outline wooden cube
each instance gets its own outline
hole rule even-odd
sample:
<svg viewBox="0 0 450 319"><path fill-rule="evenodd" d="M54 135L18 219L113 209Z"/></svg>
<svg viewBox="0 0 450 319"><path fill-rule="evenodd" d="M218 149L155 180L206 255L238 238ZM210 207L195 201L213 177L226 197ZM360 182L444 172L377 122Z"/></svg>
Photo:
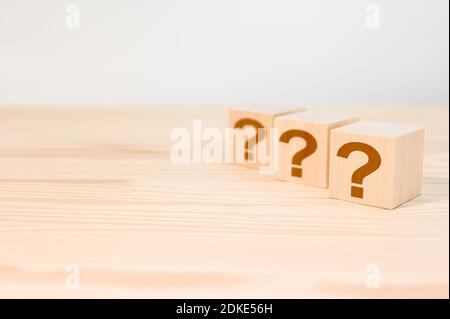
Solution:
<svg viewBox="0 0 450 319"><path fill-rule="evenodd" d="M359 122L336 129L331 132L330 158L330 197L390 209L394 208L421 194L423 166L424 138L424 131L421 127L377 122Z"/></svg>
<svg viewBox="0 0 450 319"><path fill-rule="evenodd" d="M278 166L276 178L281 180L319 187L328 188L329 162L329 145L330 131L335 128L358 121L358 117L311 111L305 111L275 118L275 126L278 130L279 151L278 156Z"/></svg>
<svg viewBox="0 0 450 319"><path fill-rule="evenodd" d="M262 154L257 154L256 147L255 136L257 139L257 143L265 143L266 150L270 151L271 147L270 142L272 137L269 129L274 127L274 121L276 117L292 113L304 111L304 108L231 108L229 111L229 125L236 130L250 129L251 131L246 138L245 145L240 145L234 144L234 147L243 147L239 150L235 149L232 150L234 162L235 161L237 152L243 152L243 162L237 163L250 168L258 168L262 165L266 165L268 163L263 163L264 160ZM257 128L265 128L265 136L257 136Z"/></svg>

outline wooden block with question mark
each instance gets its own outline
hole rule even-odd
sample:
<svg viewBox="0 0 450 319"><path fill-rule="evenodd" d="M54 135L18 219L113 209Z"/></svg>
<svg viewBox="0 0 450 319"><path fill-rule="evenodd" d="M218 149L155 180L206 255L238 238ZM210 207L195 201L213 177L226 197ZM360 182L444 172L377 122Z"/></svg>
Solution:
<svg viewBox="0 0 450 319"><path fill-rule="evenodd" d="M279 150L278 157L278 167L276 175L276 179L318 187L328 188L329 160L329 147L330 131L335 128L358 121L358 117L337 114L311 111L307 111L279 117L275 118L275 125L278 129Z"/></svg>
<svg viewBox="0 0 450 319"><path fill-rule="evenodd" d="M330 196L337 199L341 199L388 209L392 209L421 194L423 165L424 139L424 130L420 127L397 124L377 122L359 122L331 131L330 158Z"/></svg>
<svg viewBox="0 0 450 319"><path fill-rule="evenodd" d="M301 112L305 110L304 108L231 108L229 111L229 119L230 127L236 130L250 130L248 137L246 137L245 145L232 145L236 148L230 151L234 152L233 157L235 162L246 167L253 168L257 168L268 163L264 163L264 156L256 153L256 143L265 143L265 149L270 151L271 147L270 142L272 137L270 130L264 130L264 134L258 134L257 128L264 128L269 129L274 127L274 121L276 117L297 112ZM243 153L243 160L238 162L235 155L239 152ZM237 146L243 149L237 150Z"/></svg>

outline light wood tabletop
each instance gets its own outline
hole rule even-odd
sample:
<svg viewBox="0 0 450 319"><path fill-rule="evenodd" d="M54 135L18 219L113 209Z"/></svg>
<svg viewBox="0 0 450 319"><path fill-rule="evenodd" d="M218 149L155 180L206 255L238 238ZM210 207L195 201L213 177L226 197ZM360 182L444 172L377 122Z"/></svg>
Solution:
<svg viewBox="0 0 450 319"><path fill-rule="evenodd" d="M178 127L192 128L192 119L201 119L204 126L224 128L227 123L227 108L117 108L74 108L2 107L0 114L0 297L77 298L81 297L194 298L312 298L449 297L449 107L315 108L359 116L363 119L413 124L425 126L425 148L423 194L393 211L330 199L328 190L274 180L251 169L227 164L173 164L169 157L171 129Z"/></svg>

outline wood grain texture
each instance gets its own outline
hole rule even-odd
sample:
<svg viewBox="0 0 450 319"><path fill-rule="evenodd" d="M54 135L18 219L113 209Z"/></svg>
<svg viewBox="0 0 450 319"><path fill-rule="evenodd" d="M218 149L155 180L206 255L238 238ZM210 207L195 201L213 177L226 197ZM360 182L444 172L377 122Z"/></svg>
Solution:
<svg viewBox="0 0 450 319"><path fill-rule="evenodd" d="M340 111L358 116L363 120L388 121L420 125L426 129L423 194L393 211L330 199L328 190L279 181L259 175L257 171L234 165L175 165L169 161L169 133L175 127L192 127L192 119L202 119L205 127L226 127L228 109L179 108L0 108L0 297L158 297L237 297L282 297L291 298L314 297L433 297L448 298L449 281L448 156L448 108L431 107L427 108L318 108L319 111ZM75 290L65 286L67 264L79 264L81 273L81 287ZM366 285L368 265L377 265L380 271L380 288L369 289Z"/></svg>

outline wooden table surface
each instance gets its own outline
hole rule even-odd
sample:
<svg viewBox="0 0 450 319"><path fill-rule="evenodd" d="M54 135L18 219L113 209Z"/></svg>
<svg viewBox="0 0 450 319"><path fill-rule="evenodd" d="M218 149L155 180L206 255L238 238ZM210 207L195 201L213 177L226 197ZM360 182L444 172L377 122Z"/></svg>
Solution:
<svg viewBox="0 0 450 319"><path fill-rule="evenodd" d="M410 108L336 108L328 110L357 115L366 120L379 120L423 125L426 130L423 195L392 211L329 199L327 190L276 181L243 167L216 164L176 165L169 161L169 132L176 127L192 127L192 119L202 119L204 126L226 127L226 108L14 108L2 107L0 114L0 297L97 297L194 298L239 297L296 298L319 297L449 297L449 140L448 107ZM65 283L74 273L67 270L68 265L79 267L80 287L72 288ZM380 288L368 288L366 281L379 278Z"/></svg>

